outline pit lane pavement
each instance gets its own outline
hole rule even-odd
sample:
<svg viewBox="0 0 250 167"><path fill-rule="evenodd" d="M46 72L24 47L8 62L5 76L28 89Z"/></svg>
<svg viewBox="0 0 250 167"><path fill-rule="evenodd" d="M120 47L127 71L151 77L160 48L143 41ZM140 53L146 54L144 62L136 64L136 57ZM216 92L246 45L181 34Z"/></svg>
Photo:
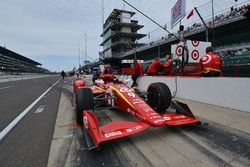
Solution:
<svg viewBox="0 0 250 167"><path fill-rule="evenodd" d="M51 146L48 166L250 166L250 129L249 122L250 114L234 110L194 102L185 100L180 100L188 103L194 114L199 117L202 121L210 123L208 126L198 126L172 127L150 128L141 133L117 140L102 143L100 149L93 151L87 151L86 142L83 135L82 129L76 126L75 121L74 107L72 105L72 82L73 78L68 78L64 85L57 118L54 135ZM101 125L112 120L133 120L135 119L126 113L108 109L96 110ZM84 78L90 83L91 78Z"/></svg>
<svg viewBox="0 0 250 167"><path fill-rule="evenodd" d="M62 81L58 81L59 77L55 76L47 77L41 77L23 80L0 83L0 105L0 130L1 134L0 147L0 166L4 167L27 166L47 166L50 147L58 109L59 102L61 94ZM26 110L28 112L15 126L11 126L10 132L6 133L6 127L22 113ZM40 95L41 99L36 103L32 103L37 100ZM41 96L44 92L50 88L52 88L45 94ZM56 84L52 87L51 87L53 84Z"/></svg>

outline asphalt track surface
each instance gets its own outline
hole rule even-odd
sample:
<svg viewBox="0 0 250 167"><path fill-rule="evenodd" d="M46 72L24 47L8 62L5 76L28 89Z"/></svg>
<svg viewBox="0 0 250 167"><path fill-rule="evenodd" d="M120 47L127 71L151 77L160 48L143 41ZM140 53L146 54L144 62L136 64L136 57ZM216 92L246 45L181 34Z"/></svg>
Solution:
<svg viewBox="0 0 250 167"><path fill-rule="evenodd" d="M60 81L46 94L41 99L20 121L0 142L0 157L1 167L30 166L47 166L47 164L51 142L53 135L55 122L58 110L61 93L61 89L63 82ZM60 78L55 76L53 77L48 77L10 82L1 83L0 86L0 128L1 132L21 113Z"/></svg>
<svg viewBox="0 0 250 167"><path fill-rule="evenodd" d="M47 166L60 167L64 166L85 167L105 166L110 167L117 166L121 167L138 166L148 167L157 166L229 166L250 166L250 134L201 118L202 121L210 123L208 126L197 126L173 127L150 128L141 133L135 135L112 141L105 142L101 144L99 149L95 150L89 151L83 133L83 128L76 127L75 120L74 107L72 99L72 86L73 78L66 78L65 81L60 80L26 115L0 142L0 167L31 166ZM1 131L24 110L59 79L58 77L45 77L47 78L32 79L28 80L4 83L0 83L0 115L0 129ZM111 109L100 108L96 112L101 125L111 121L120 120L127 120L131 121L135 119L126 113Z"/></svg>

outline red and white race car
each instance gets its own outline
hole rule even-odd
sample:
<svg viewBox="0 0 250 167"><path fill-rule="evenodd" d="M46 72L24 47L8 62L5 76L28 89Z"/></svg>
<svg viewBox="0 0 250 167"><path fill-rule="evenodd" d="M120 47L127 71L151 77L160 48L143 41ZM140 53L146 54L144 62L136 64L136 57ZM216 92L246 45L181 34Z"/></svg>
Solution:
<svg viewBox="0 0 250 167"><path fill-rule="evenodd" d="M74 80L74 95L76 107L76 120L79 125L84 125L84 133L89 149L97 148L101 142L115 139L135 134L144 130L151 126L152 127L159 127L167 125L170 126L177 126L189 124L200 124L201 122L195 118L187 105L172 99L172 96L169 88L166 84L159 82L153 83L148 87L147 92L141 92L135 91L120 81L114 78L109 74L108 74L100 79L96 80L96 84L92 86L85 86L85 82L82 80ZM95 105L101 102L107 104L120 110L129 113L138 119L138 122L116 121L108 123L102 126L99 126L98 119L95 113ZM167 110L170 106L176 112L168 112Z"/></svg>

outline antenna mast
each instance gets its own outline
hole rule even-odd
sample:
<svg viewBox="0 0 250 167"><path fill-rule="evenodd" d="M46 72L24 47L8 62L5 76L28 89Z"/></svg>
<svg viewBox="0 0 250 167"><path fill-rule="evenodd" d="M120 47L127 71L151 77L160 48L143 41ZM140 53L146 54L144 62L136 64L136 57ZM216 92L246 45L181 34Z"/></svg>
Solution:
<svg viewBox="0 0 250 167"><path fill-rule="evenodd" d="M84 35L85 39L85 60L87 60L87 49L86 36L86 31Z"/></svg>
<svg viewBox="0 0 250 167"><path fill-rule="evenodd" d="M78 50L79 62L78 63L80 68L80 44L79 42Z"/></svg>
<svg viewBox="0 0 250 167"><path fill-rule="evenodd" d="M104 0L102 0L102 27L104 24Z"/></svg>

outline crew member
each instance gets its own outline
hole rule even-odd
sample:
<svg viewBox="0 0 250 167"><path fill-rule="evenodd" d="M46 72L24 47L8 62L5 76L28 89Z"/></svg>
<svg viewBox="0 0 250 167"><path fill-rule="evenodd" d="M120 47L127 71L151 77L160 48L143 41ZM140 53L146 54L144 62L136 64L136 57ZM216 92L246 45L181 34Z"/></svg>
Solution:
<svg viewBox="0 0 250 167"><path fill-rule="evenodd" d="M93 72L91 73L93 73L92 82L95 83L95 80L99 78L100 74L100 69L99 68L94 70L93 68Z"/></svg>
<svg viewBox="0 0 250 167"><path fill-rule="evenodd" d="M110 70L110 66L108 65L104 65L104 68L102 72L102 75L106 74L110 74L111 73Z"/></svg>
<svg viewBox="0 0 250 167"><path fill-rule="evenodd" d="M105 83L108 82L114 81L113 80L113 74L111 74L110 67L109 65L104 65L104 68L100 77L102 78Z"/></svg>
<svg viewBox="0 0 250 167"><path fill-rule="evenodd" d="M148 68L147 70L147 74L152 75L157 75L159 71L161 71L163 67L163 66L160 62L158 58L155 58Z"/></svg>
<svg viewBox="0 0 250 167"><path fill-rule="evenodd" d="M171 73L172 61L171 57L172 56L168 55L166 57L166 64L165 62L163 72L168 73L168 74Z"/></svg>
<svg viewBox="0 0 250 167"><path fill-rule="evenodd" d="M63 79L63 81L66 74L63 69L61 72L61 76Z"/></svg>
<svg viewBox="0 0 250 167"><path fill-rule="evenodd" d="M137 83L136 82L138 77L142 76L144 71L143 70L142 64L140 63L136 60L135 59L133 63L134 67L132 70L132 74L131 72L133 83L131 86L132 87L136 87L137 85Z"/></svg>
<svg viewBox="0 0 250 167"><path fill-rule="evenodd" d="M222 61L221 60L220 56L217 55L213 53L213 48L211 47L207 47L206 50L206 54L202 57L200 59L200 65L202 72L202 74L201 75L205 77L215 77L220 76L221 72Z"/></svg>

